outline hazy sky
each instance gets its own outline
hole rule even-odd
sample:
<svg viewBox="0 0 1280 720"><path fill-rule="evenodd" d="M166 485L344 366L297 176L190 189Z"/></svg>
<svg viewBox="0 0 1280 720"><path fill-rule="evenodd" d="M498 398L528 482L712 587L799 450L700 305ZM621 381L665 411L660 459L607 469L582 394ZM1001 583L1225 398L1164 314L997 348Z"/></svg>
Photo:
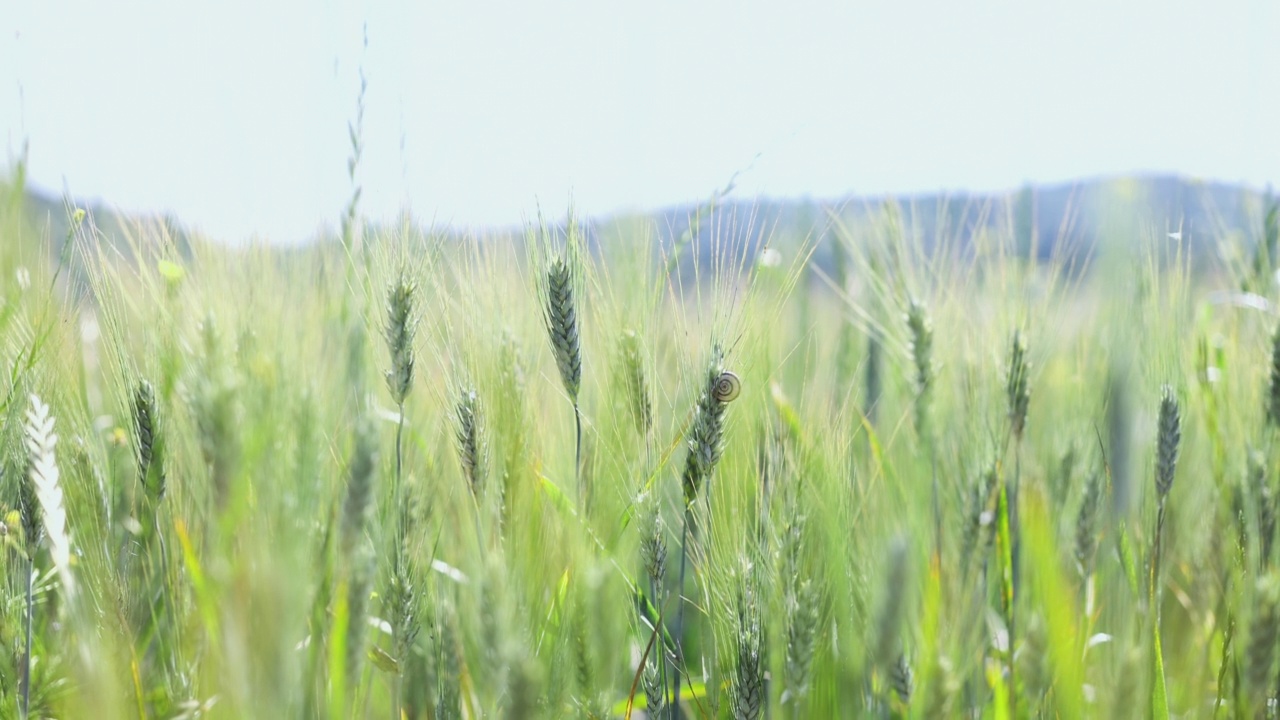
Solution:
<svg viewBox="0 0 1280 720"><path fill-rule="evenodd" d="M1011 188L1021 183L1140 171L1169 171L1260 186L1280 180L1280 2L1248 2L932 2L614 2L595 0L548 2L131 2L6 0L0 26L0 165L30 142L30 176L36 186L104 200L127 210L167 210L215 237L297 240L336 220L349 193L347 123L355 114L361 65L368 79L361 181L366 215L391 218L406 207L423 219L458 225L519 222L540 203L558 214L572 196L580 210L600 213L702 199L740 170L737 197Z"/></svg>

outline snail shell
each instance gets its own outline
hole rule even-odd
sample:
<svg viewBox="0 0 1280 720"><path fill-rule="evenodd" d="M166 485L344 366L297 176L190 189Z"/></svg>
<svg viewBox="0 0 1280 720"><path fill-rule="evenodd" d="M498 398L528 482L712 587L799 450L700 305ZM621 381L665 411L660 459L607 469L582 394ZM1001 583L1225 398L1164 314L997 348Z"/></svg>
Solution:
<svg viewBox="0 0 1280 720"><path fill-rule="evenodd" d="M722 403L727 403L731 402L737 398L741 391L741 382L738 376L732 372L726 371L720 374L716 379L712 390L712 394L715 399Z"/></svg>

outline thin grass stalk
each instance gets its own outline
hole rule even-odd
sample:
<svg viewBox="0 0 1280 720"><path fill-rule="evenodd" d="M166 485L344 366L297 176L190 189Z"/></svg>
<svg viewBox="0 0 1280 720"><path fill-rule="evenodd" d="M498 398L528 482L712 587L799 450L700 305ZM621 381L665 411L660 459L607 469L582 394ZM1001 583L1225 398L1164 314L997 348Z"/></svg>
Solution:
<svg viewBox="0 0 1280 720"><path fill-rule="evenodd" d="M22 719L29 717L30 702L31 668L34 606L33 596L34 578L34 554L29 549L26 564L27 580L25 598L25 616L24 629L25 633L24 650L20 679L21 691L20 709Z"/></svg>
<svg viewBox="0 0 1280 720"><path fill-rule="evenodd" d="M910 346L915 373L916 396L914 406L915 429L929 456L931 479L931 503L933 526L933 559L936 566L941 567L943 536L942 513L935 445L932 428L929 418L936 369L932 357L933 329L925 304L913 298L909 301L906 322L910 335Z"/></svg>
<svg viewBox="0 0 1280 720"><path fill-rule="evenodd" d="M684 591L688 553L688 544L691 531L691 509L686 507L682 526L681 549L680 555L681 559L676 591L677 612L674 626L675 646L675 657L672 669L672 695L673 699L671 713L673 719L681 717L680 705L682 692L681 683L681 673L685 661L683 645L684 625Z"/></svg>
<svg viewBox="0 0 1280 720"><path fill-rule="evenodd" d="M724 414L728 403L737 398L741 390L740 380L734 373L725 371L723 365L723 349L715 344L705 377L705 384L695 407L687 438L688 452L682 478L682 487L684 495L684 513L681 546L681 563L677 589L676 646L676 660L673 671L673 713L679 713L681 693L681 673L684 664L683 635L684 604L683 593L686 574L689 541L694 532L693 510L700 493L705 497L709 492L707 485L720 458L723 439Z"/></svg>
<svg viewBox="0 0 1280 720"><path fill-rule="evenodd" d="M570 216L567 252L553 258L547 266L540 290L544 304L543 317L561 380L573 406L575 421L575 482L579 496L579 512L585 509L585 494L581 485L582 426L579 398L582 375L582 354L578 323L579 311L577 293L581 275L577 262L577 224Z"/></svg>
<svg viewBox="0 0 1280 720"><path fill-rule="evenodd" d="M387 314L384 336L391 359L390 368L386 373L386 384L398 409L395 439L395 469L391 494L394 510L393 539L394 537L392 582L396 591L392 596L404 602L398 593L407 591L407 568L403 567L403 545L405 536L403 474L403 435L405 427L405 402L413 386L415 365L413 342L417 326L414 303L416 288L402 269L399 279L388 289L386 308ZM401 668L407 659L397 656L400 665L395 673L392 702L393 720L401 716L403 672ZM403 639L409 630L398 621L393 631L399 656ZM396 606L397 612L404 609Z"/></svg>
<svg viewBox="0 0 1280 720"><path fill-rule="evenodd" d="M1158 420L1156 487L1158 499L1156 528L1153 543L1150 577L1149 598L1154 609L1157 626L1159 621L1159 595L1163 528L1166 514L1166 504L1176 470L1181 436L1181 421L1178 403L1171 389L1167 385L1163 391Z"/></svg>

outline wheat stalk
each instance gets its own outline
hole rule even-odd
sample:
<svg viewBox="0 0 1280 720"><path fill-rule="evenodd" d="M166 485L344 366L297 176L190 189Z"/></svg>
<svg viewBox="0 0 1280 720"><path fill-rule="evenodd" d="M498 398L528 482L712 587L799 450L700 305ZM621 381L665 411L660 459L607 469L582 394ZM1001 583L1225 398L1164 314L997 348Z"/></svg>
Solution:
<svg viewBox="0 0 1280 720"><path fill-rule="evenodd" d="M1269 575L1258 579L1255 589L1255 608L1253 620L1249 627L1249 640L1245 651L1244 664L1248 686L1261 708L1267 704L1272 684L1275 680L1273 669L1275 665L1277 643L1280 642L1280 589L1276 575Z"/></svg>
<svg viewBox="0 0 1280 720"><path fill-rule="evenodd" d="M692 505L705 482L710 478L721 455L723 439L724 417L727 404L737 397L740 391L740 381L736 375L723 369L723 350L718 345L713 348L712 355L704 377L704 384L695 406L686 441L687 452L682 481L686 506Z"/></svg>
<svg viewBox="0 0 1280 720"><path fill-rule="evenodd" d="M484 439L480 403L476 389L467 386L461 391L455 407L455 437L460 461L469 489L478 502L484 489L487 472L487 444Z"/></svg>
<svg viewBox="0 0 1280 720"><path fill-rule="evenodd" d="M582 370L582 359L578 325L575 274L570 262L563 255L552 258L546 270L546 293L545 322L553 352L562 383L571 401L576 405L580 390Z"/></svg>
<svg viewBox="0 0 1280 720"><path fill-rule="evenodd" d="M926 437L928 426L928 418L935 372L932 358L933 330L925 305L919 300L913 299L909 301L906 320L910 336L910 347L914 370L914 381L916 390L915 409L915 427L921 438Z"/></svg>
<svg viewBox="0 0 1280 720"><path fill-rule="evenodd" d="M640 554L648 582L648 597L653 599L653 605L661 605L660 594L665 582L668 550L666 536L666 528L656 498L648 497L643 499L645 511L641 525L642 531ZM656 717L666 704L666 655L661 616L653 619L656 639L645 660L645 665L641 680L645 691L649 714ZM643 619L646 608L641 607Z"/></svg>
<svg viewBox="0 0 1280 720"><path fill-rule="evenodd" d="M620 343L621 369L629 411L638 431L643 435L647 435L653 424L653 410L651 397L640 339L636 331L628 330L623 333Z"/></svg>
<svg viewBox="0 0 1280 720"><path fill-rule="evenodd" d="M730 708L734 717L740 720L755 720L760 717L767 702L765 691L765 641L761 620L759 571L749 560L744 560L737 591L735 641L736 662L730 684Z"/></svg>
<svg viewBox="0 0 1280 720"><path fill-rule="evenodd" d="M164 496L166 489L166 476L163 465L162 438L159 409L153 387L150 382L143 380L136 387L133 400L133 415L137 441L137 458L139 470L139 480L146 492L153 502L159 502Z"/></svg>
<svg viewBox="0 0 1280 720"><path fill-rule="evenodd" d="M1102 483L1097 473L1092 473L1088 478L1077 514L1075 526L1075 542L1074 555L1082 576L1086 578L1092 574L1093 564L1097 546L1097 523L1101 500Z"/></svg>
<svg viewBox="0 0 1280 720"><path fill-rule="evenodd" d="M1280 427L1280 324L1273 330L1272 339L1272 352L1269 370L1269 380L1265 400L1265 414L1267 425L1271 427Z"/></svg>
<svg viewBox="0 0 1280 720"><path fill-rule="evenodd" d="M882 346L877 331L873 330L868 332L864 373L864 406L863 413L869 423L874 426L876 422L877 410L880 403L882 392Z"/></svg>
<svg viewBox="0 0 1280 720"><path fill-rule="evenodd" d="M1249 453L1247 460L1247 474L1249 485L1257 515L1259 543L1259 552L1258 565L1261 570L1269 566L1277 528L1277 501L1268 479L1265 454L1255 450Z"/></svg>
<svg viewBox="0 0 1280 720"><path fill-rule="evenodd" d="M1155 482L1157 493L1157 517L1152 556L1150 596L1158 614L1158 595L1161 558L1163 525L1165 520L1167 499L1173 483L1179 452L1181 437L1181 420L1178 402L1169 386L1163 388L1158 418L1157 453Z"/></svg>
<svg viewBox="0 0 1280 720"><path fill-rule="evenodd" d="M1026 341L1020 330L1015 330L1011 340L1011 346L1007 377L1006 390L1008 406L1008 416L1012 433L1019 443L1024 433L1030 397L1029 372Z"/></svg>
<svg viewBox="0 0 1280 720"><path fill-rule="evenodd" d="M348 470L346 492L342 506L340 534L343 565L342 577L347 589L347 625L344 688L354 687L359 677L360 666L364 653L366 614L371 582L371 554L366 535L368 519L373 500L378 462L378 448L375 428L371 419L359 420L356 427L353 450Z"/></svg>
<svg viewBox="0 0 1280 720"><path fill-rule="evenodd" d="M413 345L417 327L415 300L416 286L403 271L398 279L390 285L387 292L385 325L383 331L390 358L390 369L385 372L386 383L392 399L402 408L414 382L415 360Z"/></svg>
<svg viewBox="0 0 1280 720"><path fill-rule="evenodd" d="M683 593L688 557L688 545L693 522L693 505L705 483L709 480L720 458L722 448L725 411L728 403L737 398L741 390L741 382L735 374L724 369L722 348L715 344L704 377L704 384L695 406L694 413L686 437L687 455L682 477L685 506L682 531L680 572L677 586L679 593ZM679 602L676 619L676 660L673 671L674 706L679 708L681 693L680 677L684 660L682 639L684 603Z"/></svg>

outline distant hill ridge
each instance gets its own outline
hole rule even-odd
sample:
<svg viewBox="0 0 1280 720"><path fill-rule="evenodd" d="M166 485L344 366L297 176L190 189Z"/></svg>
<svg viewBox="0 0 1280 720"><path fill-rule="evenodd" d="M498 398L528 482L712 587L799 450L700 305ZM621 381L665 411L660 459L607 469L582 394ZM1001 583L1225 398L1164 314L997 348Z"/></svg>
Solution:
<svg viewBox="0 0 1280 720"><path fill-rule="evenodd" d="M997 193L946 192L893 196L867 196L827 199L738 199L730 195L715 202L717 219L698 222L698 246L727 243L748 249L770 242L788 242L832 233L833 217L855 223L892 201L897 205L905 228L929 247L941 233L954 242L967 243L977 231L992 229L1011 230L1027 249L1033 240L1043 257L1059 242L1069 249L1089 248L1113 235L1117 241L1134 232L1181 232L1197 252L1209 249L1219 239L1231 235L1249 241L1259 237L1270 195L1239 184L1192 180L1174 174L1092 179L1023 188ZM598 230L612 224L638 220L652 220L664 244L689 239L690 224L705 205L692 203L645 212L591 218L588 225ZM103 205L79 205L91 213L98 227L110 238L136 223L163 223L179 244L185 244L188 235L179 219L164 215L125 216ZM29 217L47 229L56 249L67 235L69 221L63 199L28 188L25 201ZM494 227L494 235L521 238L511 227ZM825 253L819 252L816 260L825 264Z"/></svg>

